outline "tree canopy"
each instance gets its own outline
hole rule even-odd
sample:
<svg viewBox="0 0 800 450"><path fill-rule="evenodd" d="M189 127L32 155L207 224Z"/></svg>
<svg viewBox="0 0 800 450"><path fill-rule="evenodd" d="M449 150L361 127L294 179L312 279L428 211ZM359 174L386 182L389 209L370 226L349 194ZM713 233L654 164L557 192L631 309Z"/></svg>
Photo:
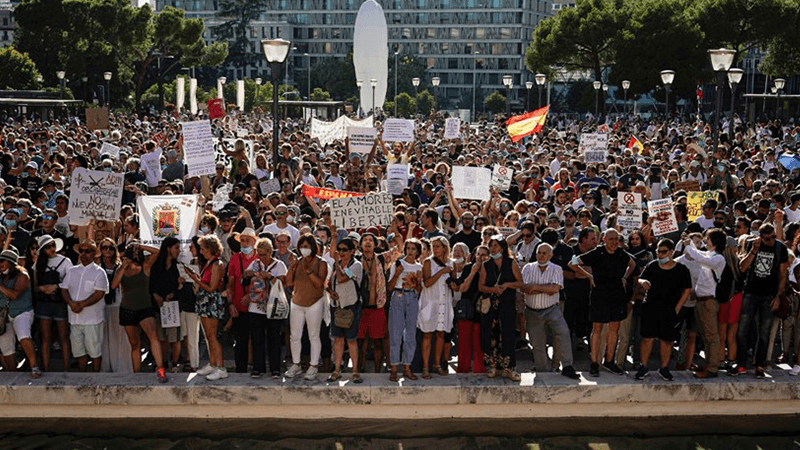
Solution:
<svg viewBox="0 0 800 450"><path fill-rule="evenodd" d="M11 89L15 90L36 89L42 87L37 79L41 76L33 60L26 54L22 53L11 47L0 48L0 71L3 75L0 89Z"/></svg>

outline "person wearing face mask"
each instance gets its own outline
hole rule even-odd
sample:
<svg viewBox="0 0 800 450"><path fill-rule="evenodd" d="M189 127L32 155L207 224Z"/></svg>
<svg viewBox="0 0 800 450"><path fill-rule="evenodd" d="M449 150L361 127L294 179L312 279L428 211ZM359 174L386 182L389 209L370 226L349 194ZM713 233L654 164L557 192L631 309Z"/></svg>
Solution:
<svg viewBox="0 0 800 450"><path fill-rule="evenodd" d="M536 263L531 262L522 267L521 275L524 283L521 289L525 296L525 315L528 334L532 342L536 372L547 372L551 369L547 351L545 330L549 329L554 338L554 357L562 363L561 375L576 380L580 378L572 365L573 358L571 348L570 332L559 306L560 292L563 287L563 269L550 261L553 253L551 244L543 243L536 249Z"/></svg>
<svg viewBox="0 0 800 450"><path fill-rule="evenodd" d="M22 211L16 208L12 208L7 211L3 221L11 238L11 245L18 249L20 248L24 249L28 247L28 243L31 237L31 233L23 228L19 224L19 220L22 215ZM22 255L18 258L20 259L20 264L24 264L26 256Z"/></svg>
<svg viewBox="0 0 800 450"><path fill-rule="evenodd" d="M264 227L263 231L271 233L276 236L285 231L288 232L291 238L291 248L295 247L299 238L299 230L289 223L288 218L288 207L282 203L275 207L274 213L276 218L275 222Z"/></svg>
<svg viewBox="0 0 800 450"><path fill-rule="evenodd" d="M41 186L43 181L41 177L38 176L38 165L35 161L31 161L26 166L21 175L25 178L20 179L20 187L27 191L33 196L38 191Z"/></svg>
<svg viewBox="0 0 800 450"><path fill-rule="evenodd" d="M638 282L646 293L642 308L641 328L640 365L634 378L641 381L649 372L648 366L654 338L658 338L660 342L660 367L658 371L659 376L666 381L672 381L673 377L668 367L674 342L680 338L680 311L691 295L692 285L691 275L687 267L673 260L674 244L670 239L662 239L657 245L657 260L648 264L639 277Z"/></svg>
<svg viewBox="0 0 800 450"><path fill-rule="evenodd" d="M47 196L47 200L45 202L45 206L48 208L55 208L56 202L56 197L64 192L57 190L55 180L49 179L44 181L42 185L42 189L46 192Z"/></svg>
<svg viewBox="0 0 800 450"><path fill-rule="evenodd" d="M240 243L240 251L232 254L228 267L228 277L227 296L230 301L229 308L233 323L235 364L237 373L246 373L248 369L248 346L251 330L249 314L249 297L245 295L251 279L244 276L245 271L257 258L257 253L253 250L258 237L252 228L245 228L242 232L235 235L235 240Z"/></svg>
<svg viewBox="0 0 800 450"><path fill-rule="evenodd" d="M458 278L455 282L458 287L461 302L464 306L456 304L456 319L458 330L458 360L457 373L469 373L471 369L473 373L485 373L484 355L481 346L480 327L481 315L472 307L472 316L469 315L470 308L466 306L467 302L475 306L479 293L479 273L482 266L489 258L489 251L488 247L481 245L476 248L474 255L474 261L470 263L465 262ZM464 312L462 316L459 316L459 311L463 308ZM455 263L459 264L458 257Z"/></svg>

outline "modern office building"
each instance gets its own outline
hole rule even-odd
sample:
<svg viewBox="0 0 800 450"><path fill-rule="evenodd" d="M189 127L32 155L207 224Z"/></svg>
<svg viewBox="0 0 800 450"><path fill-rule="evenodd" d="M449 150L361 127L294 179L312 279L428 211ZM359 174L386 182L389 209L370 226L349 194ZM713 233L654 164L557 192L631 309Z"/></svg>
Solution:
<svg viewBox="0 0 800 450"><path fill-rule="evenodd" d="M14 40L14 33L15 27L13 15L13 5L10 3L0 3L0 47L4 47L12 45Z"/></svg>
<svg viewBox="0 0 800 450"><path fill-rule="evenodd" d="M444 102L443 107L471 109L473 89L477 89L479 99L492 90L504 92L503 75L513 75L512 102L524 106L526 92L525 81L533 81L533 75L525 69L524 56L537 23L552 13L551 0L381 0L388 27L389 54L412 55L421 59L427 67L427 79L422 81L420 88L430 87L431 77L439 77L438 97ZM354 0L276 0L274 9L266 12L259 20L252 23L250 32L251 50L260 54L260 40L264 38L284 38L292 42L286 77L291 81L306 76L308 69L324 58L345 58L352 51L354 23L361 2ZM157 11L167 5L184 9L188 17L203 18L206 25L205 38L208 43L216 40L210 29L222 21L216 17L217 0L157 0ZM266 77L269 72L267 62L261 58L258 64L243 70L232 67L226 69L228 79Z"/></svg>

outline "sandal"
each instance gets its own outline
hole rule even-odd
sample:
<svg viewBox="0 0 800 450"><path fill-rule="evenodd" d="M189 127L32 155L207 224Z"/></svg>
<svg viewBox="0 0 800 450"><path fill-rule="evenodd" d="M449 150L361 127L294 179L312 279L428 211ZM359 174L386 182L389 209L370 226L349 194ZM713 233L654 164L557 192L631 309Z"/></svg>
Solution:
<svg viewBox="0 0 800 450"><path fill-rule="evenodd" d="M341 374L337 371L333 371L327 379L328 382L335 382L341 379Z"/></svg>
<svg viewBox="0 0 800 450"><path fill-rule="evenodd" d="M393 382L397 382L398 380L398 376L396 367L393 367L391 370L389 380Z"/></svg>
<svg viewBox="0 0 800 450"><path fill-rule="evenodd" d="M41 377L42 373L40 369L37 367L33 367L31 370L31 376L33 379L37 379Z"/></svg>
<svg viewBox="0 0 800 450"><path fill-rule="evenodd" d="M489 378L495 378L497 375L497 371L495 368L491 368L486 370L486 376Z"/></svg>
<svg viewBox="0 0 800 450"><path fill-rule="evenodd" d="M405 378L413 381L418 379L418 378L408 367L404 369L403 376Z"/></svg>
<svg viewBox="0 0 800 450"><path fill-rule="evenodd" d="M424 379L431 379L431 376L428 368L423 368L422 377Z"/></svg>
<svg viewBox="0 0 800 450"><path fill-rule="evenodd" d="M446 376L448 375L448 371L441 367L437 367L436 369L437 373L441 376Z"/></svg>
<svg viewBox="0 0 800 450"><path fill-rule="evenodd" d="M353 373L352 378L353 383L358 384L364 383L359 373Z"/></svg>

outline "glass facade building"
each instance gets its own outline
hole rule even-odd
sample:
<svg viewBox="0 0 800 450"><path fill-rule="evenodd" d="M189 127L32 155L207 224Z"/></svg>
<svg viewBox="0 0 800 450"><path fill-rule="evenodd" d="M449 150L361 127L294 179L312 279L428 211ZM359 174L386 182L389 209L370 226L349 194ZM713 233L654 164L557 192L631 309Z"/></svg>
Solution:
<svg viewBox="0 0 800 450"><path fill-rule="evenodd" d="M525 67L524 56L537 23L552 14L552 0L381 0L388 27L389 54L411 55L420 59L428 69L420 88L430 88L430 78L437 76L441 79L438 96L450 108L471 108L473 86L477 86L480 96L496 89L504 92L503 75L514 76L512 99L523 105L526 93L524 83L534 79ZM292 42L286 77L289 82L305 76L310 67L325 58L345 58L352 52L354 24L361 2L354 0L277 0L268 4L278 7L264 13L260 19L250 24L251 51L260 53L260 40L264 38L283 38ZM205 38L208 43L215 40L211 28L222 21L216 17L217 0L157 0L156 7L159 11L166 5L184 9L187 17L203 18L206 25ZM228 79L266 77L269 71L266 61L261 57L259 63L244 70L232 67L226 68Z"/></svg>

